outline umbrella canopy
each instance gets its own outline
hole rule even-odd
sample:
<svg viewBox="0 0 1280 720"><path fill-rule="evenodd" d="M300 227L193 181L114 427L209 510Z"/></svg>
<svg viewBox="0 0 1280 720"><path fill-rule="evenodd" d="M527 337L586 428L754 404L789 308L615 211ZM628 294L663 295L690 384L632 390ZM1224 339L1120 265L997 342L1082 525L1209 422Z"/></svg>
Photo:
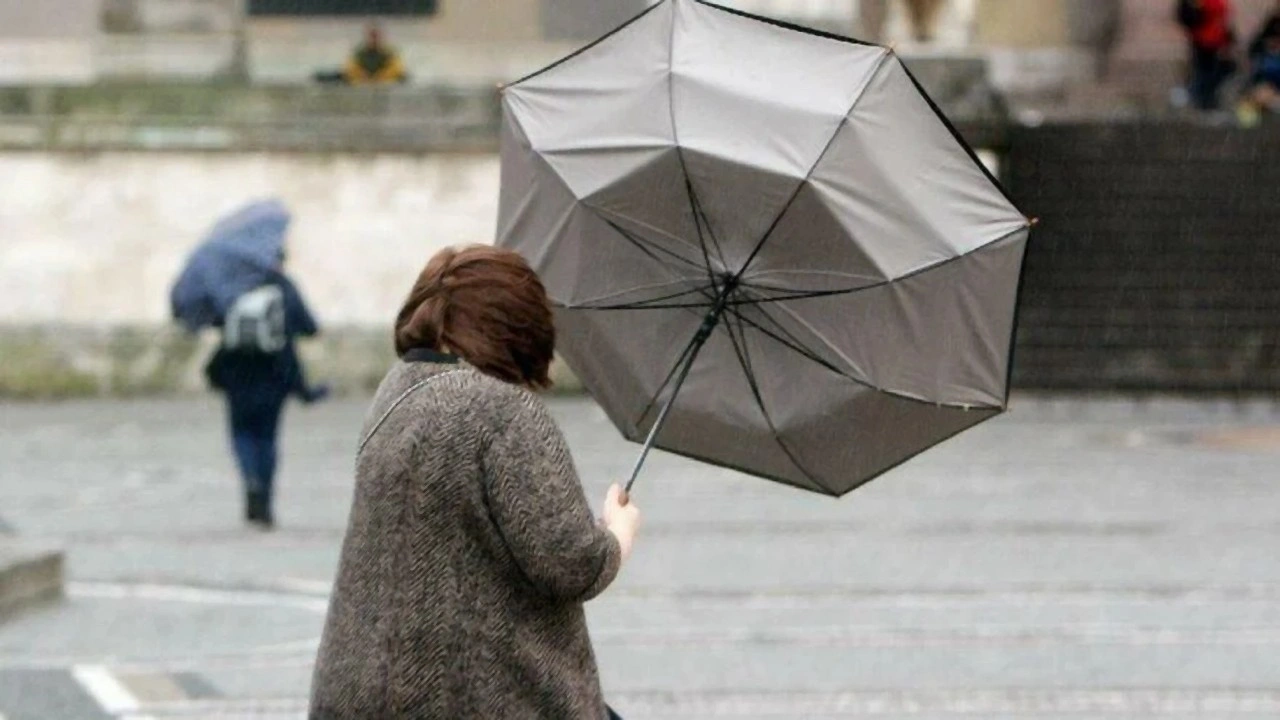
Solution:
<svg viewBox="0 0 1280 720"><path fill-rule="evenodd" d="M598 42L504 90L499 244L522 253L540 274L557 308L560 352L626 437L676 452L814 491L839 496L948 437L998 414L1006 407L1018 282L1030 226L891 50L769 21L695 0L664 0Z"/></svg>
<svg viewBox="0 0 1280 720"><path fill-rule="evenodd" d="M171 291L171 309L174 317L193 331L208 326L220 324L233 302L243 294L279 277L285 237L291 218L290 214L280 201L268 200L249 204L217 222L191 256Z"/></svg>

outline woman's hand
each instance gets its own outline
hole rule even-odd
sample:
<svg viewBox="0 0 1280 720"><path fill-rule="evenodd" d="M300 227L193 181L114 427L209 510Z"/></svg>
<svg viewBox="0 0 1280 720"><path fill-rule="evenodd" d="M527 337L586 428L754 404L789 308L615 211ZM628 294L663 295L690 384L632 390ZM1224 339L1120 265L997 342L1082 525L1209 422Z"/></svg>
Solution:
<svg viewBox="0 0 1280 720"><path fill-rule="evenodd" d="M639 528L641 516L638 508L626 498L625 494L620 485L614 484L608 491L605 501L603 513L603 520L606 528L616 536L621 546L622 556L624 562L630 557L635 537Z"/></svg>

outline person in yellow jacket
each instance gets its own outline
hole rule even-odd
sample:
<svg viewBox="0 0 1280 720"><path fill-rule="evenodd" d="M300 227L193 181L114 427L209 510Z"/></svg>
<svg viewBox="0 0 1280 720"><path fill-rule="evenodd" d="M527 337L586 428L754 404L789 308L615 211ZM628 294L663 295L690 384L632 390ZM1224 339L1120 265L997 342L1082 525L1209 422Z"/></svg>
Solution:
<svg viewBox="0 0 1280 720"><path fill-rule="evenodd" d="M407 81L408 74L397 52L391 47L384 43L381 29L375 25L370 25L366 30L365 40L352 54L342 71L342 78L347 83L353 85L402 83Z"/></svg>

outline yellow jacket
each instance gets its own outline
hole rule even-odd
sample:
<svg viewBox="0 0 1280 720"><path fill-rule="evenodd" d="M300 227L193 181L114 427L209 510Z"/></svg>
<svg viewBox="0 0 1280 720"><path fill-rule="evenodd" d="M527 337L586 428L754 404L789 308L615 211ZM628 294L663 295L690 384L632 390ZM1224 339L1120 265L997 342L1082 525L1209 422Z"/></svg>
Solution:
<svg viewBox="0 0 1280 720"><path fill-rule="evenodd" d="M350 84L380 84L404 82L407 78L407 72L398 54L393 49L362 46L355 51L346 63L343 72L344 79Z"/></svg>

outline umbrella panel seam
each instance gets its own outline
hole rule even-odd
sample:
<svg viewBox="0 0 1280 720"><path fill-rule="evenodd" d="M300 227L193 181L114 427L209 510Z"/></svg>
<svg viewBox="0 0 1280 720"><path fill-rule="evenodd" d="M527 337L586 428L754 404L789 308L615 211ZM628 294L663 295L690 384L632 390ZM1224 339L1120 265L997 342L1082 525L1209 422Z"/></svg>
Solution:
<svg viewBox="0 0 1280 720"><path fill-rule="evenodd" d="M711 263L710 256L699 218L700 204L680 141L676 119L674 85L676 76L674 72L677 22L678 16L673 9L671 30L669 38L667 71L668 111L673 142L675 146L678 160L685 184L691 211L694 215L694 224L709 280L716 295L721 292ZM714 237L714 232L708 223L707 231ZM724 258L721 250L721 260L723 265ZM716 240L718 250L720 245Z"/></svg>
<svg viewBox="0 0 1280 720"><path fill-rule="evenodd" d="M931 97L905 63L900 63L908 78L934 114L942 123L949 133L964 151L971 161L991 184L1016 211L1016 206L1008 192L981 160L971 146L963 137L955 126Z"/></svg>
<svg viewBox="0 0 1280 720"><path fill-rule="evenodd" d="M832 147L848 119L877 77L887 64L887 59L893 56L892 52L885 50L854 96L849 108L841 118L830 138L801 181L797 185L791 196L783 206L774 220L757 243L737 274L739 278L747 271L792 206L802 190L808 184L814 173Z"/></svg>

